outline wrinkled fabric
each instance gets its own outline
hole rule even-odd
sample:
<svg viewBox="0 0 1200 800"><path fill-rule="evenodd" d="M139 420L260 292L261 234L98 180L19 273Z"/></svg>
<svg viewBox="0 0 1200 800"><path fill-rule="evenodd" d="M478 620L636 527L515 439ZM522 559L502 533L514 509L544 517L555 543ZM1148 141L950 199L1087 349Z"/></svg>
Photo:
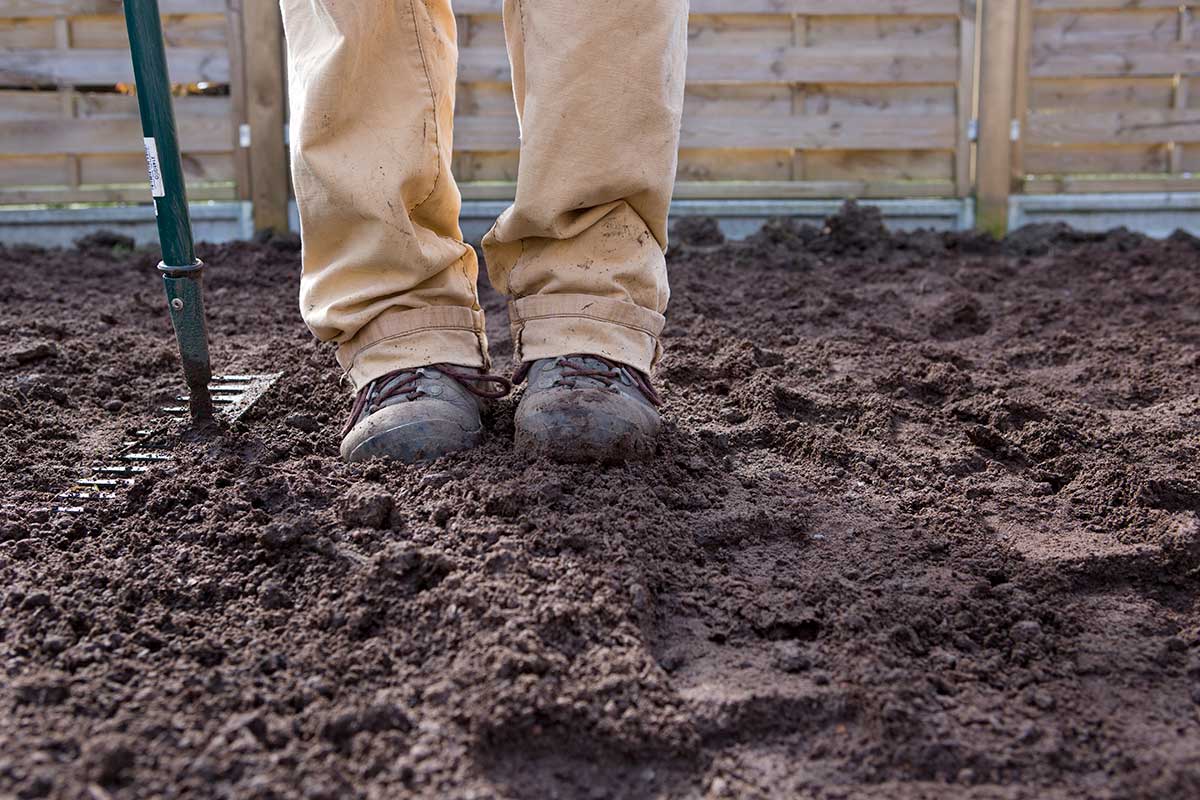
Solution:
<svg viewBox="0 0 1200 800"><path fill-rule="evenodd" d="M304 321L320 340L338 342L338 360L356 388L392 370L440 362L475 367L489 366L483 312L477 299L477 255L463 240L458 219L462 199L450 171L458 44L450 0L281 0L288 52L292 171L304 245L300 303ZM516 358L521 362L585 351L649 371L661 354L659 340L669 295L665 261L667 215L676 166L686 55L687 0L643 0L635 5L574 0L505 0L503 13L522 141L515 198L483 240L491 282L509 297Z"/></svg>

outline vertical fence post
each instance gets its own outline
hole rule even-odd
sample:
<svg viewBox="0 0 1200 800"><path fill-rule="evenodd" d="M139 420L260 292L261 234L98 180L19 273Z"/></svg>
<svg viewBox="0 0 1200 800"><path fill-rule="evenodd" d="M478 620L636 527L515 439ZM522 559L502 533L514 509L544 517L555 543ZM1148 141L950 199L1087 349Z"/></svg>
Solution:
<svg viewBox="0 0 1200 800"><path fill-rule="evenodd" d="M976 0L961 0L959 18L959 67L956 91L957 139L955 153L955 193L960 198L967 198L971 191L971 160L972 140L970 128L976 113L974 104L976 72L975 65L975 54L978 10Z"/></svg>
<svg viewBox="0 0 1200 800"><path fill-rule="evenodd" d="M242 10L243 0L225 0L227 26L226 30L230 62L229 88L232 117L235 123L230 133L233 152L236 187L236 198L240 201L252 201L252 185L249 146L242 138L249 129L246 106L245 39L242 28Z"/></svg>
<svg viewBox="0 0 1200 800"><path fill-rule="evenodd" d="M1017 134L1012 141L1012 150L1010 162L1010 186L1018 190L1025 174L1025 146L1028 112L1032 102L1030 74L1033 30L1034 26L1033 0L1018 0L1018 29L1014 65L1014 86L1013 131Z"/></svg>
<svg viewBox="0 0 1200 800"><path fill-rule="evenodd" d="M249 158L251 193L256 230L270 229L285 231L288 227L289 180L284 135L284 112L285 94L280 7L274 0L242 0L241 5L241 40L242 67L245 77L243 94L250 137Z"/></svg>
<svg viewBox="0 0 1200 800"><path fill-rule="evenodd" d="M982 0L980 84L977 160L977 223L980 228L999 236L1007 231L1008 202L1012 186L1012 145L1017 69L1020 0Z"/></svg>
<svg viewBox="0 0 1200 800"><path fill-rule="evenodd" d="M1190 107L1189 92L1191 80L1187 74L1176 72L1173 76L1173 87L1172 108L1181 113ZM1182 44L1192 41L1193 29L1192 9L1182 5L1178 9L1178 21L1177 40ZM1173 175L1183 172L1185 165L1183 144L1173 140L1169 145L1169 158L1168 169Z"/></svg>

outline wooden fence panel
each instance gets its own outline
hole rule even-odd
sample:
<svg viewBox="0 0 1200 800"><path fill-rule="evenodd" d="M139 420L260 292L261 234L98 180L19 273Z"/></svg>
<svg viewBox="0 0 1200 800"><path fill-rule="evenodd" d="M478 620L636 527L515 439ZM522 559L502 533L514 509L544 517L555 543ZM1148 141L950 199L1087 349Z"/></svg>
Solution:
<svg viewBox="0 0 1200 800"><path fill-rule="evenodd" d="M133 82L126 30L119 0L6 0L0 7L0 203L145 202L148 197L140 124L135 97L127 89ZM161 3L171 79L179 86L191 84L190 93L175 98L185 174L191 199L243 199L249 196L239 166L239 127L242 119L230 96L231 66L241 45L231 36L225 0L166 0Z"/></svg>
<svg viewBox="0 0 1200 800"><path fill-rule="evenodd" d="M686 103L679 171L681 196L962 196L970 192L970 144L967 137L973 84L974 2L965 0L693 0ZM120 0L6 0L0 14L0 203L144 199L137 113L133 98L115 89L132 81ZM282 131L285 84L278 57L278 16L273 0L161 0L172 80L205 88L203 95L176 98L190 196L197 198L253 199L259 224L281 225L287 188ZM499 0L457 0L461 50L455 166L466 197L511 197L518 167L517 134Z"/></svg>
<svg viewBox="0 0 1200 800"><path fill-rule="evenodd" d="M968 0L870 0L852 3L828 0L692 0L689 24L689 55L677 194L692 197L771 196L965 196L970 190L970 144L967 132L972 115L975 3ZM518 166L517 135L499 0L457 0L461 55L453 167L466 197L499 197L511 193Z"/></svg>
<svg viewBox="0 0 1200 800"><path fill-rule="evenodd" d="M1028 81L1025 106L1014 110L1023 121L1020 147L1014 164L1015 190L1033 193L1095 191L1145 191L1200 187L1190 174L1200 159L1200 104L1192 100L1194 75L1200 72L1200 27L1193 21L1199 3L1150 0L1032 0L1029 4L1031 35L1024 51L1019 53Z"/></svg>
<svg viewBox="0 0 1200 800"><path fill-rule="evenodd" d="M978 35L983 49L976 69L976 0L691 0L688 71L677 192L682 197L965 196L977 192L983 225L1001 225L1009 193L1200 189L1200 73L1199 0L987 0ZM146 201L137 106L124 87L132 81L120 0L5 0L0 6L0 203ZM288 186L283 135L285 90L275 0L161 0L172 79L191 88L176 100L186 173L192 198L254 200L259 225L282 225ZM511 198L520 159L499 0L455 0L461 47L454 168L467 198ZM980 95L977 159L970 138L976 93Z"/></svg>

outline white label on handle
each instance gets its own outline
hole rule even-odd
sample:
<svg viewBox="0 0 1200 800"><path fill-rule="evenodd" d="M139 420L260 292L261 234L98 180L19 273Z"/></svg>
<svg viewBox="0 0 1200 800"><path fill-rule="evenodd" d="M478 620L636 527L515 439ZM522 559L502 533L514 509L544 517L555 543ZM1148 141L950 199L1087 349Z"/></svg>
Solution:
<svg viewBox="0 0 1200 800"><path fill-rule="evenodd" d="M155 139L151 137L144 137L144 145L152 197L165 197L165 187L162 175Z"/></svg>

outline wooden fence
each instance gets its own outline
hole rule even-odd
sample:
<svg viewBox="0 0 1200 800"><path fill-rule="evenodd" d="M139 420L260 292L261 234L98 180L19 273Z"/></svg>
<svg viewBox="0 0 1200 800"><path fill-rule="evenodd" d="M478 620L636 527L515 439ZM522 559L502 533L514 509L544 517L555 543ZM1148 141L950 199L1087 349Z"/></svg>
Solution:
<svg viewBox="0 0 1200 800"><path fill-rule="evenodd" d="M961 196L969 193L969 142L974 42L974 6L957 0L693 0L689 31L688 75L677 192L678 197L874 197ZM458 0L461 57L456 136L456 171L468 196L508 196L516 174L517 134L498 0ZM469 186L471 181L498 181L500 186Z"/></svg>
<svg viewBox="0 0 1200 800"><path fill-rule="evenodd" d="M146 177L136 99L128 90L133 76L120 0L5 0L0 5L0 204L45 204L95 202L146 202ZM279 225L278 207L283 206L286 220L286 175L284 163L282 73L278 12L272 2L251 0L164 0L161 4L172 81L190 87L190 93L174 98L190 198L196 200L264 200L263 211L277 206L271 225Z"/></svg>
<svg viewBox="0 0 1200 800"><path fill-rule="evenodd" d="M1035 0L1022 28L1022 49L1026 52L1018 85L1028 87L1018 106L1023 112L1025 133L1015 161L1024 191L1032 193L1190 188L1200 186L1189 174L1200 167L1200 148L1186 144L1200 142L1200 94L1189 96L1189 73L1200 72L1200 44L1192 18L1194 3L1144 1L1139 4L1097 0Z"/></svg>
<svg viewBox="0 0 1200 800"><path fill-rule="evenodd" d="M1163 0L987 0L981 16L982 46L979 161L977 179L982 227L1003 230L1009 194L1082 193L1197 190L1200 182L1192 173L1200 167L1200 93L1188 89L1200 69L1200 32L1192 20L1198 3Z"/></svg>
<svg viewBox="0 0 1200 800"><path fill-rule="evenodd" d="M1011 192L1070 192L1197 188L1191 173L1200 163L1200 88L1189 94L1189 75L1200 71L1191 3L1161 0L980 0L934 0L692 0L688 77L677 196L691 198L978 197L983 226L1001 229ZM120 0L4 0L0 5L0 203L143 202L146 198L136 102L117 86L132 82ZM259 227L285 225L288 190L284 137L285 91L278 13L274 0L161 0L173 80L190 89L176 99L191 198L253 201ZM469 200L512 197L517 161L517 135L500 14L501 0L455 0L461 49L454 170Z"/></svg>

